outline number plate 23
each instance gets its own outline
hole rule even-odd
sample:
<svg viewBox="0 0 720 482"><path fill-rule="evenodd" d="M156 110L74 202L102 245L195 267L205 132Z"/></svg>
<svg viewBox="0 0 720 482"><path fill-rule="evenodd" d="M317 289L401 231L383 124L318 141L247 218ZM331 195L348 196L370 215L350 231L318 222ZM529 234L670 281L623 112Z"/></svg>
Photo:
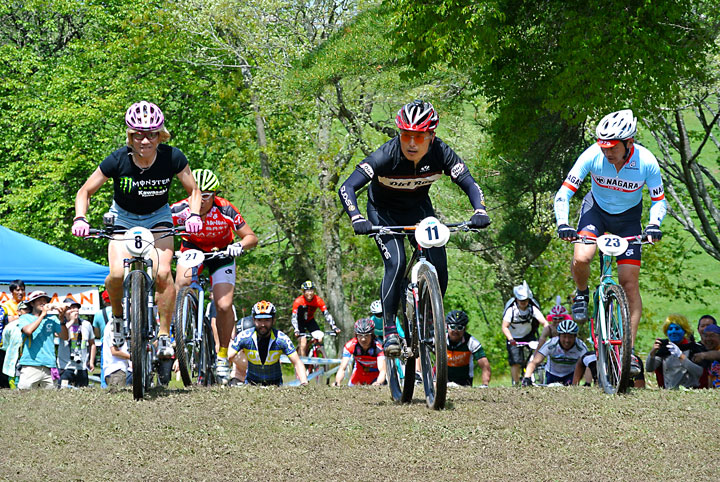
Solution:
<svg viewBox="0 0 720 482"><path fill-rule="evenodd" d="M628 248L629 244L627 240L621 237L611 234L606 234L597 238L597 245L602 253L612 256L617 256L626 252Z"/></svg>

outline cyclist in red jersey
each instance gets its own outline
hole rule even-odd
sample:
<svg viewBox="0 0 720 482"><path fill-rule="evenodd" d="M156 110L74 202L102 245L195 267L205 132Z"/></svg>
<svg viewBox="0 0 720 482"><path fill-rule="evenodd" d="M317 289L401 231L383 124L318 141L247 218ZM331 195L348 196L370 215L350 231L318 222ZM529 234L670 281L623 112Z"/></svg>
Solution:
<svg viewBox="0 0 720 482"><path fill-rule="evenodd" d="M212 171L205 169L193 170L193 175L202 194L200 213L203 223L202 229L197 233L183 235L181 250L196 249L206 252L228 248L231 257L214 258L204 263L209 272L212 288L212 293L217 313L217 335L219 342L216 364L216 375L225 384L229 378L231 367L228 361L227 354L234 323L232 305L235 280L235 257L256 246L258 242L258 238L235 207L227 200L216 195L220 182ZM171 206L173 221L176 225L184 223L190 215L189 197ZM178 266L175 283L176 291L190 284L192 270ZM240 241L233 243L235 235L240 236Z"/></svg>
<svg viewBox="0 0 720 482"><path fill-rule="evenodd" d="M356 336L347 342L343 349L342 361L337 373L333 386L339 386L343 381L347 367L353 357L355 362L348 386L359 385L381 385L385 382L386 372L385 356L381 345L374 334L374 321L368 318L361 318L355 324L355 332Z"/></svg>
<svg viewBox="0 0 720 482"><path fill-rule="evenodd" d="M298 352L301 357L307 356L309 350L308 337L315 332L320 332L317 337L322 340L322 332L314 318L315 311L319 308L325 317L325 319L337 334L341 331L336 325L333 318L329 312L323 299L315 293L315 284L308 280L303 283L301 287L303 294L294 300L292 310L291 321L293 326L295 335L299 342Z"/></svg>

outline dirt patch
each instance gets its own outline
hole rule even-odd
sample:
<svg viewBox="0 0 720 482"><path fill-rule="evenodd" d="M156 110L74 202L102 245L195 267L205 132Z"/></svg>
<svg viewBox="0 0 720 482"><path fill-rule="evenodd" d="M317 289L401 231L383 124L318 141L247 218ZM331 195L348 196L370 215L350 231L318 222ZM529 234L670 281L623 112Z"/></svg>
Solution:
<svg viewBox="0 0 720 482"><path fill-rule="evenodd" d="M350 478L404 480L450 479L595 480L666 480L690 477L694 480L717 480L716 468L709 458L718 454L717 422L720 418L720 391L677 391L641 390L622 397L609 397L592 388L500 388L479 389L455 388L450 391L447 411L429 411L416 393L416 401L408 406L391 403L387 388L328 388L320 385L301 388L156 389L149 400L134 403L130 391L110 393L96 389L64 391L0 392L0 437L4 447L0 460L0 479L157 480L171 478L200 480L241 479L271 479L346 480Z"/></svg>

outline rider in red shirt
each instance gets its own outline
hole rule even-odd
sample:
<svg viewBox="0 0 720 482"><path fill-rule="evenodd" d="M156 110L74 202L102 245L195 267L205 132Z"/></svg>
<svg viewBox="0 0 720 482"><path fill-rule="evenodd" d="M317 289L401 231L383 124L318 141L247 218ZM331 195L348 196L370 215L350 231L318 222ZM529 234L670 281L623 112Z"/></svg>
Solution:
<svg viewBox="0 0 720 482"><path fill-rule="evenodd" d="M200 213L203 223L202 229L197 233L183 235L181 250L196 249L207 253L228 248L230 257L214 258L203 263L210 275L213 298L217 312L217 335L219 342L216 365L216 374L223 383L227 383L231 367L227 359L227 353L234 324L232 305L235 280L235 257L256 246L259 240L236 208L227 200L216 195L219 184L219 180L212 171L205 169L193 170L193 175L202 193L202 201ZM190 215L189 197L170 206L175 225L184 224ZM176 291L190 284L192 270L178 266L175 283ZM235 235L240 236L240 242L233 243Z"/></svg>
<svg viewBox="0 0 720 482"><path fill-rule="evenodd" d="M301 357L307 356L309 349L307 337L314 332L318 331L322 332L314 318L315 311L319 308L324 315L325 319L336 333L340 332L327 308L323 299L316 295L314 282L308 280L302 283L301 287L303 294L294 300L292 310L291 321L293 326L295 335L299 342L298 351ZM318 337L322 340L322 334Z"/></svg>
<svg viewBox="0 0 720 482"><path fill-rule="evenodd" d="M384 352L380 343L374 335L374 321L368 318L361 318L355 324L355 330L356 336L346 343L343 349L342 361L337 373L333 386L339 386L342 382L348 365L353 357L355 362L348 386L359 385L380 385L384 383L386 375L386 368Z"/></svg>

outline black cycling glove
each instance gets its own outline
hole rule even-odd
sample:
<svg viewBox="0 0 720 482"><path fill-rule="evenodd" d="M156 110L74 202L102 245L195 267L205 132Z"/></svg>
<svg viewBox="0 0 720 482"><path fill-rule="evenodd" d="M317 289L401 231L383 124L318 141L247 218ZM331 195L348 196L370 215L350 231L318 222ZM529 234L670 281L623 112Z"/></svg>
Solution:
<svg viewBox="0 0 720 482"><path fill-rule="evenodd" d="M649 224L645 229L643 233L644 237L650 237L653 242L658 241L662 238L662 232L659 226L655 224Z"/></svg>
<svg viewBox="0 0 720 482"><path fill-rule="evenodd" d="M478 228L480 229L485 228L491 224L491 221L486 211L484 210L480 210L475 212L472 216L470 220L470 227L474 228Z"/></svg>
<svg viewBox="0 0 720 482"><path fill-rule="evenodd" d="M524 387L533 385L532 379L529 377L524 377L522 380L522 386Z"/></svg>
<svg viewBox="0 0 720 482"><path fill-rule="evenodd" d="M369 234L372 229L373 224L364 218L364 217L360 216L352 221L352 225L354 232L358 235L362 235Z"/></svg>
<svg viewBox="0 0 720 482"><path fill-rule="evenodd" d="M562 224L558 226L557 232L560 239L567 240L574 240L578 238L578 235L576 230L570 226L566 224Z"/></svg>

